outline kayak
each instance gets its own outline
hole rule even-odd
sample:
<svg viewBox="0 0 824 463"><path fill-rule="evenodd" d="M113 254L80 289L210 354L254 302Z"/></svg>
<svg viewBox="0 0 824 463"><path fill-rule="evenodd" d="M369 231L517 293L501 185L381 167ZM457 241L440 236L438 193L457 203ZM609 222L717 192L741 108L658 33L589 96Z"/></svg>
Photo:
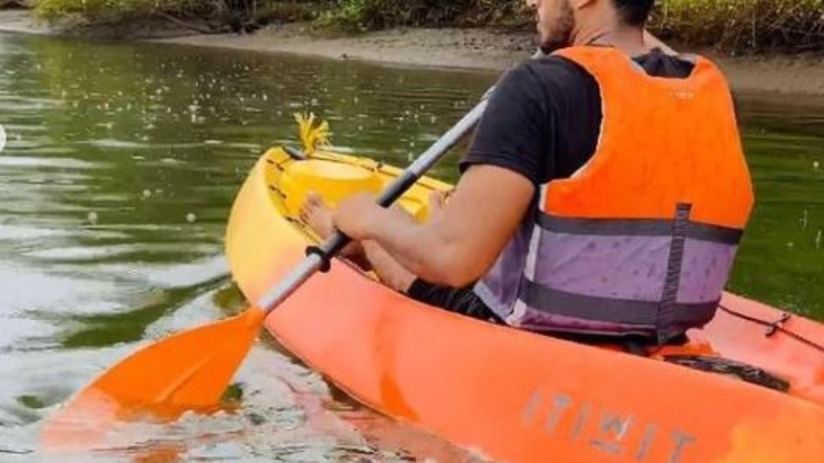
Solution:
<svg viewBox="0 0 824 463"><path fill-rule="evenodd" d="M285 348L365 406L498 462L612 462L689 463L824 462L824 328L823 324L726 292L714 320L702 330L690 330L687 344L639 353L614 345L585 344L480 321L414 301L383 285L374 275L341 258L333 258L328 271L316 273L266 318L265 328ZM234 279L249 302L258 300L305 258L307 249L322 242L299 218L299 209L309 191L317 192L332 206L355 191L378 193L403 171L374 160L322 150L305 159L289 149L276 146L259 158L234 201L226 233L227 254ZM449 190L452 185L424 176L397 203L419 221L427 220L429 192Z"/></svg>

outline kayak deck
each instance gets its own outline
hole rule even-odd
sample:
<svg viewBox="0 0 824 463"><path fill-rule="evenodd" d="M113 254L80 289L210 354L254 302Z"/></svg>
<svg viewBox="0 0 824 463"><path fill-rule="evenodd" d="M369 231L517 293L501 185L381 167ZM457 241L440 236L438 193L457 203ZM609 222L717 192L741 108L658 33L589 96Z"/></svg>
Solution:
<svg viewBox="0 0 824 463"><path fill-rule="evenodd" d="M824 461L824 354L811 344L824 345L824 326L799 316L790 316L772 307L726 293L716 318L704 329L689 332L690 343L653 353L649 358L626 354L611 346L589 346L469 319L410 300L341 259L335 259L329 272L312 277L267 318L266 328L289 350L366 405L395 418L409 422L464 447L475 448L496 459L524 462L543 461L556 454L560 461L640 461L683 462ZM228 225L227 250L234 278L249 301L254 301L303 259L306 247L318 241L296 217L307 192L316 190L331 206L356 190L377 193L401 171L371 160L323 152L306 161L295 161L282 149L273 149L261 157L238 196ZM660 360L672 355L722 359L748 364L752 376L788 386L785 392ZM451 185L425 177L398 202L418 220L426 220L429 191L451 189Z"/></svg>

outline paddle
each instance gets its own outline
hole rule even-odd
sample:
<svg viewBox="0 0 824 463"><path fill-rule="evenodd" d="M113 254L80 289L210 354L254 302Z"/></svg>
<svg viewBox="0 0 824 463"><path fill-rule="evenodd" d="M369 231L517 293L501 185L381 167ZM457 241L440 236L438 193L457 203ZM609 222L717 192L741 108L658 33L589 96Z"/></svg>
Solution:
<svg viewBox="0 0 824 463"><path fill-rule="evenodd" d="M338 232L318 248L313 249L297 267L250 308L235 317L175 334L134 353L100 376L84 389L47 423L44 432L44 441L48 447L97 441L109 427L104 423L146 417L175 419L186 411L210 412L216 409L223 393L250 349L262 326L267 314L274 310L316 272L328 269L330 259L345 247L351 239ZM468 133L484 113L492 87L477 105L405 170L379 197L378 202L382 207L389 207ZM542 56L540 50L534 57Z"/></svg>

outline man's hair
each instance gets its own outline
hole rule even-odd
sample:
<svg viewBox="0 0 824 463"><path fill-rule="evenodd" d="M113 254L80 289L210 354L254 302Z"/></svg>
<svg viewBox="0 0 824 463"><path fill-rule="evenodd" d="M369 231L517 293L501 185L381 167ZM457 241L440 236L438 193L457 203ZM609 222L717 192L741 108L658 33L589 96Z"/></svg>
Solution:
<svg viewBox="0 0 824 463"><path fill-rule="evenodd" d="M646 22L652 9L655 0L613 0L614 3L618 11L619 16L624 23L630 26L643 26Z"/></svg>

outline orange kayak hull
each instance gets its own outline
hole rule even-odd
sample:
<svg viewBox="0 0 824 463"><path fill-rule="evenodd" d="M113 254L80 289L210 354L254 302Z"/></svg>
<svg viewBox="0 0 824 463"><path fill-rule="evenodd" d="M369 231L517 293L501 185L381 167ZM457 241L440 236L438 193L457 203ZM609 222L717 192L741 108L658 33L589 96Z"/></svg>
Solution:
<svg viewBox="0 0 824 463"><path fill-rule="evenodd" d="M628 462L695 463L811 462L824 461L824 353L779 331L769 336L763 325L722 310L708 327L690 333L691 342L668 353L709 354L753 365L789 382L790 390L782 392L723 375L700 371L652 358L632 355L602 346L589 346L478 321L413 301L390 289L344 260L335 259L329 272L315 275L266 318L266 328L283 346L364 405L496 460L510 462ZM256 301L303 259L306 247L317 243L296 218L296 208L309 189L319 190L333 203L345 195L346 189L378 189L400 171L368 160L324 152L312 161L292 161L281 149L271 150L261 157L237 196L228 225L227 252L234 278L248 300ZM784 312L728 293L721 304L737 314L767 322L781 321ZM449 185L427 178L414 187L400 203L416 217L425 220L425 195L433 189L447 190ZM780 326L820 344L824 341L824 326L795 315Z"/></svg>

